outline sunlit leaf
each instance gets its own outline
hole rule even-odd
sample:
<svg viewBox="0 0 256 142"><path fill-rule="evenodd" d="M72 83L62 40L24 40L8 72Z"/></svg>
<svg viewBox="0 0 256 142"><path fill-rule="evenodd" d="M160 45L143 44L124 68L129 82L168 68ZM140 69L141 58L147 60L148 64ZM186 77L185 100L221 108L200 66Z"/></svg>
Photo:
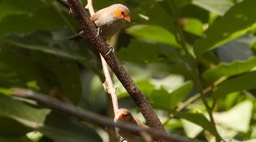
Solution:
<svg viewBox="0 0 256 142"><path fill-rule="evenodd" d="M177 106L177 104L184 100L187 95L191 92L193 85L192 87L192 82L186 82L181 86L174 90L173 92L169 93L168 92L168 91L163 88L163 87L157 90L153 90L151 94L150 95L150 101L155 104L168 108L173 109Z"/></svg>
<svg viewBox="0 0 256 142"><path fill-rule="evenodd" d="M247 100L247 101L242 102L236 105L236 106L229 110L225 112L218 113L214 113L214 117L218 125L222 125L225 127L227 127L238 131L247 132L249 129L250 122L252 114L252 111L253 105L251 101Z"/></svg>
<svg viewBox="0 0 256 142"><path fill-rule="evenodd" d="M179 47L179 46L176 41L175 37L172 33L165 29L159 26L149 25L135 25L137 26L133 26L127 29L127 33L128 33L136 37L137 38L146 40L158 43L162 43L170 45L177 47Z"/></svg>
<svg viewBox="0 0 256 142"><path fill-rule="evenodd" d="M171 100L171 104L177 104L184 100L191 92L193 88L193 83L190 81L185 82L182 86L181 86L174 90L171 94L171 95L173 98Z"/></svg>
<svg viewBox="0 0 256 142"><path fill-rule="evenodd" d="M239 3L230 9L224 16L213 23L205 33L205 38L202 39L197 42L194 49L196 54L199 55L207 51L215 48L242 35L255 28L256 28L256 23L255 25L256 20L256 16L254 14L254 5L256 5L256 1L254 0L244 0L243 2Z"/></svg>
<svg viewBox="0 0 256 142"><path fill-rule="evenodd" d="M214 128L213 129L212 125L204 115L199 113L194 113L182 112L178 112L174 110L158 104L153 104L154 108L155 108L159 109L164 110L173 114L173 115L182 119L184 119L193 123L203 128L203 129L208 131L213 134L215 133Z"/></svg>
<svg viewBox="0 0 256 142"><path fill-rule="evenodd" d="M182 23L182 27L183 25L185 31L191 33L195 35L200 36L203 34L203 26L202 22L197 19L187 18L185 18L181 20Z"/></svg>
<svg viewBox="0 0 256 142"><path fill-rule="evenodd" d="M158 53L159 53L159 49L155 46L151 44L143 43L145 42L140 42L136 40L133 40L129 46L130 47L124 48L122 48L117 54L118 58L122 60L127 61L141 63L148 63L152 62L157 61L159 60ZM146 51L148 52L145 52ZM142 55L144 56L141 56Z"/></svg>
<svg viewBox="0 0 256 142"><path fill-rule="evenodd" d="M189 121L185 119L182 119L181 121L183 124L184 130L186 134L189 138L195 138L197 135L203 131L203 128L197 125L196 124Z"/></svg>
<svg viewBox="0 0 256 142"><path fill-rule="evenodd" d="M193 0L192 2L193 4L203 8L209 11L222 16L226 13L226 11L234 5L233 2L232 2L228 0Z"/></svg>
<svg viewBox="0 0 256 142"><path fill-rule="evenodd" d="M225 81L219 85L218 89L214 92L213 93L213 97L217 99L221 97L223 97L229 94L230 93L234 92L239 91L250 89L254 89L256 88L255 84L256 80L256 73L254 70L253 72L249 72L233 78Z"/></svg>
<svg viewBox="0 0 256 142"><path fill-rule="evenodd" d="M203 75L204 78L209 81L212 82L219 79L221 77L227 77L239 74L250 71L252 69L256 66L256 58L253 57L248 60L244 61L235 61L231 63L220 63L219 65L212 69L206 71Z"/></svg>
<svg viewBox="0 0 256 142"><path fill-rule="evenodd" d="M66 115L54 112L48 109L44 109L36 107L32 105L29 105L20 101L12 99L3 95L0 95L0 116L9 121L10 122L16 122L14 123L5 123L5 125L9 124L10 127L7 127L12 131L18 133L23 133L33 129L38 130L47 136L57 141L67 142L71 142L75 141L79 142L83 142L85 139L94 142L98 142L102 141L96 132L91 129L93 128L88 127L84 124L76 119L70 118ZM2 132L6 129L0 129ZM17 126L22 126L17 129ZM15 124L16 126L10 126ZM11 134L6 132L7 134ZM3 122L5 121L0 121Z"/></svg>

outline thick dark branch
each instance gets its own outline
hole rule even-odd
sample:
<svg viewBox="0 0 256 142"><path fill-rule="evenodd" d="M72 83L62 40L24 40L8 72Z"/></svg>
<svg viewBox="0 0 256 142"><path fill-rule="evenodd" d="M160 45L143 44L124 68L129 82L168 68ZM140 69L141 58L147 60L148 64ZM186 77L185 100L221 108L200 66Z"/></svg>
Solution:
<svg viewBox="0 0 256 142"><path fill-rule="evenodd" d="M109 48L106 44L100 37L97 33L95 25L93 24L85 10L78 0L67 0L67 1L70 5L71 11L75 18L77 19L90 40L95 46L100 54L104 57L109 66L120 81L134 101L135 103L138 107L145 118L150 127L157 129L163 132L165 132L165 130L163 126L158 118L154 112L149 102L136 85L134 81L132 79L128 74L124 68L117 59L115 55L111 51L109 54Z"/></svg>
<svg viewBox="0 0 256 142"><path fill-rule="evenodd" d="M39 93L35 92L34 91L21 88L13 88L12 90L14 94L15 97L23 98L36 101L39 104L43 106L59 112L61 112L77 118L83 121L91 122L94 123L105 126L112 127L118 127L127 130L128 132L140 134L141 133L145 133L149 134L152 138L157 139L163 139L169 142L193 142L191 141L182 139L175 136L168 135L159 131L152 129L147 128L142 128L135 125L124 123L114 123L113 121L106 117L84 110L77 108L74 106L70 104L63 103L55 99Z"/></svg>

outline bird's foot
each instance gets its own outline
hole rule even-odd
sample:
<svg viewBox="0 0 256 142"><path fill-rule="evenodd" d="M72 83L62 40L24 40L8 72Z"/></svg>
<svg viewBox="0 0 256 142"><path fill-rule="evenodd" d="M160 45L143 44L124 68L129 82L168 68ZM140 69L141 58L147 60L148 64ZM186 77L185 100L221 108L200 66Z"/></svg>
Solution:
<svg viewBox="0 0 256 142"><path fill-rule="evenodd" d="M99 36L100 34L100 28L97 28L97 35L95 36Z"/></svg>
<svg viewBox="0 0 256 142"><path fill-rule="evenodd" d="M108 44L107 43L107 48L108 46L109 50L105 55L106 57L109 53L114 52L114 48L112 47Z"/></svg>

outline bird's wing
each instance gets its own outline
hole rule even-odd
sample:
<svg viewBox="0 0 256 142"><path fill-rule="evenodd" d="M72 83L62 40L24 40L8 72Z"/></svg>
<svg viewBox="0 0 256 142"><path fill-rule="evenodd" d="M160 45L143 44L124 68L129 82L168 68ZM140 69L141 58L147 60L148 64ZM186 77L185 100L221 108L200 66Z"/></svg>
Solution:
<svg viewBox="0 0 256 142"><path fill-rule="evenodd" d="M97 12L91 16L90 19L93 23L94 22L98 19L99 15L100 12Z"/></svg>
<svg viewBox="0 0 256 142"><path fill-rule="evenodd" d="M138 118L134 118L135 121L137 125L143 128L150 128L148 126L141 122Z"/></svg>

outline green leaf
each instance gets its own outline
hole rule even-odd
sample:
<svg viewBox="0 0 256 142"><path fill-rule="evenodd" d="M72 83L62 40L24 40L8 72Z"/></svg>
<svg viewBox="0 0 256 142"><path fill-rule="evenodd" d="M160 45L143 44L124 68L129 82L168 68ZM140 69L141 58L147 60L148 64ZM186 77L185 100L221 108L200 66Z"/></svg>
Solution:
<svg viewBox="0 0 256 142"><path fill-rule="evenodd" d="M61 95L65 96L74 103L76 104L80 102L81 96L81 88L80 72L78 68L77 63L73 59L86 62L89 61L78 53L78 51L70 50L68 45L65 46L53 39L52 40L49 33L42 32L38 32L24 37L14 36L4 40L8 40L1 42L4 48L0 55L3 54L0 58L3 63L3 66L0 71L6 72L8 69L8 73L12 73L12 75L7 76L6 73L2 74L3 80L7 82L6 87L16 86L27 87L33 87L33 89L40 90L42 92L48 93L55 88L59 91ZM16 79L16 82L9 83L10 79ZM16 47L21 47L26 49L20 49ZM20 50L20 52L16 53L16 50ZM22 62L22 64L17 64L18 62ZM8 45L9 48L4 47ZM38 52L38 50L42 51L44 52Z"/></svg>
<svg viewBox="0 0 256 142"><path fill-rule="evenodd" d="M0 55L0 78L2 87L9 87L14 86L27 87L27 83L33 81L35 81L42 91L46 91L48 88L47 84L46 84L41 76L37 71L36 67L33 63L33 61L28 58L27 53L23 51L13 47L7 44L2 44L0 43L1 50Z"/></svg>
<svg viewBox="0 0 256 142"><path fill-rule="evenodd" d="M29 81L31 82L27 82L27 87L31 89L39 91L40 89L40 87L38 86L36 81Z"/></svg>
<svg viewBox="0 0 256 142"><path fill-rule="evenodd" d="M31 0L27 0L26 3L22 1L10 0L1 0L0 3L0 7L1 11L0 16L0 20L1 22L3 18L9 15L15 14L28 13L34 12L36 10L40 8L41 7L34 6L37 5L41 5L43 4L42 1Z"/></svg>
<svg viewBox="0 0 256 142"><path fill-rule="evenodd" d="M8 123L4 125L10 124L8 128L11 132L15 132L19 134L24 134L23 133L28 131L34 129L38 130L48 137L54 139L55 141L68 142L84 142L84 140L88 140L94 142L98 142L102 141L98 134L91 128L87 126L83 123L66 115L54 112L48 109L44 109L37 107L35 107L31 104L29 105L20 101L12 99L3 95L0 95L0 116L6 118L10 122L15 121L21 124L15 123ZM17 129L17 126L22 126L27 126L24 128L18 127L22 129ZM2 132L6 129L1 129ZM7 122L6 120L2 122ZM10 134L12 133L7 133Z"/></svg>
<svg viewBox="0 0 256 142"><path fill-rule="evenodd" d="M18 51L13 50L12 51L13 47L9 47L11 48L2 49L2 52L0 52L0 77L2 86L7 87L17 86L22 87L33 87L33 89L40 89L40 91L47 93L54 88L58 87L56 88L62 93L60 94L65 96L75 104L80 102L81 96L81 86L80 73L76 62L71 61L66 59L62 59L54 56L46 56L45 54L41 53L26 54L25 50L16 50Z"/></svg>
<svg viewBox="0 0 256 142"><path fill-rule="evenodd" d="M30 131L32 131L32 129L20 123L14 119L9 118L1 116L1 112L0 114L0 134L1 136L14 137L20 137L24 135ZM14 128L18 128L19 129L14 129Z"/></svg>
<svg viewBox="0 0 256 142"><path fill-rule="evenodd" d="M149 25L136 25L127 29L127 33L137 38L147 40L153 42L151 41L158 43L162 43L177 47L179 47L179 45L176 41L175 37L172 33L165 29L159 26Z"/></svg>
<svg viewBox="0 0 256 142"><path fill-rule="evenodd" d="M63 27L65 26L64 23L56 11L55 11L50 7L43 5L45 6L41 6L40 9L39 9L33 13L28 13L30 14L24 13L5 16L0 23L0 26L3 27L0 32L0 37L3 36L14 34L26 34L39 30L49 30L58 28ZM17 23L18 24L13 24L13 23Z"/></svg>
<svg viewBox="0 0 256 142"><path fill-rule="evenodd" d="M32 128L36 128L39 126L43 126L43 122L45 121L45 116L50 113L50 110L46 109L41 109L30 106L22 102L12 99L9 97L2 95L0 95L0 108L1 108L0 112L0 116L5 117L11 118L19 122L28 127ZM15 129L17 127L12 127L12 129Z"/></svg>
<svg viewBox="0 0 256 142"><path fill-rule="evenodd" d="M188 95L192 90L193 85L190 81L185 83L184 84L176 89L172 92L170 93L165 89L162 86L161 88L157 90L153 90L149 97L149 100L152 101L150 102L159 106L162 106L166 108L174 109L177 105L179 103L184 100L187 95L188 97Z"/></svg>
<svg viewBox="0 0 256 142"><path fill-rule="evenodd" d="M251 30L255 28L256 28L256 17L254 13L256 2L255 0L245 0L233 7L221 18L212 24L206 32L205 34L205 38L197 41L194 48L196 55L200 55L207 51L215 48L242 35Z"/></svg>
<svg viewBox="0 0 256 142"><path fill-rule="evenodd" d="M182 118L180 119L184 119L193 123L201 127L205 130L208 131L213 134L215 133L214 129L212 125L203 114L197 113L180 112L175 111L166 107L160 106L162 105L154 104L153 103L154 108L158 108L159 109L164 110L171 113L177 117Z"/></svg>
<svg viewBox="0 0 256 142"><path fill-rule="evenodd" d="M216 99L218 99L227 95L230 93L238 91L246 90L250 89L254 89L256 88L255 84L256 80L256 73L254 70L253 72L249 72L225 81L219 85L218 89L213 93L213 97Z"/></svg>
<svg viewBox="0 0 256 142"><path fill-rule="evenodd" d="M3 94L8 96L13 95L13 91L12 91L9 89L4 88L0 88L0 94Z"/></svg>
<svg viewBox="0 0 256 142"><path fill-rule="evenodd" d="M183 127L186 134L189 138L194 138L203 131L203 128L197 125L196 124L189 121L185 119L182 119L181 122L183 123Z"/></svg>
<svg viewBox="0 0 256 142"><path fill-rule="evenodd" d="M163 5L156 1L148 1L150 2L146 2L142 3L141 8L142 11L137 14L141 15L142 14L146 16L148 18L141 23L149 25L155 25L163 28L168 30L169 31L175 31L176 25L175 27L175 22L173 16L172 16L169 8L166 9L165 6L169 6L169 4ZM169 2L168 0L167 2Z"/></svg>
<svg viewBox="0 0 256 142"><path fill-rule="evenodd" d="M228 0L193 0L192 3L193 4L205 9L213 13L223 16L226 12L227 11L234 5L233 2L232 2Z"/></svg>
<svg viewBox="0 0 256 142"><path fill-rule="evenodd" d="M153 90L151 94L150 95L150 99L149 99L151 102L152 103L155 105L161 106L163 107L170 108L170 109L175 107L176 105L177 104L172 104L170 103L172 98L172 97L168 92L167 90L162 87L161 88L157 90Z"/></svg>
<svg viewBox="0 0 256 142"><path fill-rule="evenodd" d="M191 122L197 125L202 127L203 129L208 131L213 134L215 133L214 129L212 125L203 114L197 113L189 113L177 112L172 113L176 116Z"/></svg>
<svg viewBox="0 0 256 142"><path fill-rule="evenodd" d="M34 142L40 142L40 141L43 136L43 134L37 131L32 131L34 132L30 132L26 134L27 137Z"/></svg>
<svg viewBox="0 0 256 142"><path fill-rule="evenodd" d="M176 104L176 105L185 99L191 92L193 88L193 82L189 81L186 82L181 86L174 90L171 94L172 97L171 104Z"/></svg>
<svg viewBox="0 0 256 142"><path fill-rule="evenodd" d="M243 132L247 132L248 131L250 126L250 122L252 115L253 105L251 101L247 100L236 105L236 106L229 110L225 112L218 113L214 113L214 117L216 121L217 121L219 125L223 125L225 127L231 128L231 129Z"/></svg>
<svg viewBox="0 0 256 142"><path fill-rule="evenodd" d="M16 40L7 40L7 44L8 42L9 44L23 48L34 50L41 51L45 53L51 54L67 58L76 60L80 60L82 61L86 60L86 58L79 55L74 54L64 50L62 50L58 48L53 48L43 44L40 45L40 44L33 43L35 44L29 44L25 42L27 41L20 42Z"/></svg>
<svg viewBox="0 0 256 142"><path fill-rule="evenodd" d="M37 70L48 84L51 88L47 91L53 91L52 95L56 95L60 97L64 97L64 100L68 99L68 101L72 101L72 103L76 104L80 102L81 97L82 93L81 94L82 89L80 77L80 73L76 62L50 55L46 55L41 53L36 53L32 58L34 61L38 66ZM57 92L54 91L56 90Z"/></svg>
<svg viewBox="0 0 256 142"><path fill-rule="evenodd" d="M193 1L191 0L174 0L175 5L179 8L182 8L188 5ZM169 2L171 1L166 1L170 3L168 4L173 4Z"/></svg>
<svg viewBox="0 0 256 142"><path fill-rule="evenodd" d="M142 63L147 63L157 61L160 59L158 57L159 49L157 48L158 47L151 44L146 43L135 40L132 40L131 43L128 48L122 48L117 54L118 58L122 60L133 62ZM145 52L146 51L148 52ZM142 55L144 56L141 56Z"/></svg>
<svg viewBox="0 0 256 142"><path fill-rule="evenodd" d="M0 136L0 141L3 142L33 142L31 140L24 136L22 137L8 137Z"/></svg>
<svg viewBox="0 0 256 142"><path fill-rule="evenodd" d="M136 82L136 83L140 89L144 94L146 96L150 96L151 92L154 90L155 86L148 80L139 80L137 81Z"/></svg>
<svg viewBox="0 0 256 142"><path fill-rule="evenodd" d="M203 73L203 77L210 82L213 82L217 80L222 77L229 77L235 75L236 75L247 72L253 69L256 65L256 58L254 57L244 61L235 61L231 63L220 63L219 65L212 69L208 70L207 71Z"/></svg>
<svg viewBox="0 0 256 142"><path fill-rule="evenodd" d="M255 142L256 140L255 138L252 138L252 139L244 141L245 142Z"/></svg>
<svg viewBox="0 0 256 142"><path fill-rule="evenodd" d="M82 122L80 122L75 119L71 119L69 118L65 115L57 113L52 113L48 115L47 115L46 119L44 123L45 126L40 128L39 131L43 133L45 135L49 137L55 141L64 142L84 142L86 139L86 141L95 142L102 142L102 140L99 136L95 130L95 127L89 127L85 126Z"/></svg>
<svg viewBox="0 0 256 142"><path fill-rule="evenodd" d="M189 18L185 18L182 20L183 26L185 31L193 34L198 36L202 36L203 32L203 26L202 22L197 19Z"/></svg>

